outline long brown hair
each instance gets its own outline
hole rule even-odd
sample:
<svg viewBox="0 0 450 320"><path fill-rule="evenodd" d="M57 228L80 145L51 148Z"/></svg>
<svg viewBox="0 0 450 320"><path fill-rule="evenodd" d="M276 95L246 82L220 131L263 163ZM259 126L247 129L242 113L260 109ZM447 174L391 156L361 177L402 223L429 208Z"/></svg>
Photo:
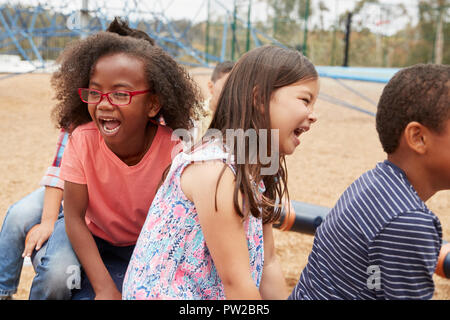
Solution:
<svg viewBox="0 0 450 320"><path fill-rule="evenodd" d="M269 109L271 97L275 90L302 80L318 79L318 75L313 64L299 52L275 46L264 46L252 50L243 55L235 65L228 78L221 93L216 111L209 128L219 130L225 138L227 129L246 131L252 129L259 133L261 129L271 130L271 122ZM264 166L259 159L255 162L250 161L250 142L245 136L235 135L232 144L235 148L231 151L234 155L244 152L246 159L245 163L236 163L236 182L233 196L235 209L241 217L246 218L239 207L238 197L240 190L244 198L244 202L253 216L258 217L262 215L263 223L273 222L279 219L281 209L276 204L277 199L289 198L287 186L287 170L284 155L275 155L280 159L277 174L261 176L261 170ZM257 196L256 185L260 181L264 182L266 190L263 195L262 200ZM271 136L263 137L258 134L256 148L259 148L261 139L268 139L264 143L270 146L272 142ZM236 149L240 146L241 150Z"/></svg>

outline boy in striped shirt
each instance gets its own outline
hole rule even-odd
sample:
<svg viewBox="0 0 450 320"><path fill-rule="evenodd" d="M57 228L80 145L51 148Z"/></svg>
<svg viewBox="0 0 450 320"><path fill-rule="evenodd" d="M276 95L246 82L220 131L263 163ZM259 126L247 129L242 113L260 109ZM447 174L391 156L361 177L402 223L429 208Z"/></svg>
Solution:
<svg viewBox="0 0 450 320"><path fill-rule="evenodd" d="M378 105L376 126L382 146L387 155L387 159L354 181L342 195L321 226L317 230L307 265L289 299L431 299L434 292L433 276L442 242L442 230L439 220L423 203L439 190L450 189L450 66L422 64L403 69L392 78L384 89Z"/></svg>

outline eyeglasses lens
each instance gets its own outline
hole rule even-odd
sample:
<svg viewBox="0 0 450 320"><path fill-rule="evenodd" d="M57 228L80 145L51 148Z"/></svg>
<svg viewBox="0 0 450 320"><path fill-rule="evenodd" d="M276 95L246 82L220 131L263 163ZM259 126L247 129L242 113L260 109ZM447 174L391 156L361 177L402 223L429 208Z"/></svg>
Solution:
<svg viewBox="0 0 450 320"><path fill-rule="evenodd" d="M108 97L111 102L112 103L118 105L125 105L130 103L130 94L127 92L119 91L116 91L108 93ZM100 102L102 98L102 93L98 91L94 90L87 89L83 89L82 91L81 89L81 97L84 102L95 104Z"/></svg>

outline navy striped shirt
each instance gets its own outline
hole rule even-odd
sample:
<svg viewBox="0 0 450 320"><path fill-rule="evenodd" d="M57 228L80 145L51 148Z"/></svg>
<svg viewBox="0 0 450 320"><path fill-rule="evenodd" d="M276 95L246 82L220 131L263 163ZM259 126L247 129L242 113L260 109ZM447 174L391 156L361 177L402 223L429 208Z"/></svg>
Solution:
<svg viewBox="0 0 450 320"><path fill-rule="evenodd" d="M430 211L419 197L402 170L390 162L386 160L354 181L342 195L323 223L316 231L313 247L304 270L289 299L431 299L434 291L433 275L442 242L442 229L438 218Z"/></svg>

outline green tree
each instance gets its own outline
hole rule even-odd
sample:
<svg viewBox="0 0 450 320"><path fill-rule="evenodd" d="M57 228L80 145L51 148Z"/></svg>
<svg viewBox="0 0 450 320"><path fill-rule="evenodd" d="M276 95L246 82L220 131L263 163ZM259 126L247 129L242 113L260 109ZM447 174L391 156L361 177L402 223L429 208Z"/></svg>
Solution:
<svg viewBox="0 0 450 320"><path fill-rule="evenodd" d="M283 42L295 48L303 39L301 30L304 28L304 18L306 13L307 1L313 1L311 0L265 0L274 13L274 17L271 17L273 28L273 36ZM310 4L308 7L308 15L311 16L314 12L314 10Z"/></svg>
<svg viewBox="0 0 450 320"><path fill-rule="evenodd" d="M421 36L424 41L424 46L415 48L417 54L421 57L423 61L430 62L434 62L437 53L435 44L438 38L438 24L442 22L442 34L449 34L449 23L450 13L449 15L450 4L450 0L420 0L418 6L419 24L418 24ZM437 48L443 51L444 54L442 63L450 63L449 48L448 43L443 43L441 48Z"/></svg>

